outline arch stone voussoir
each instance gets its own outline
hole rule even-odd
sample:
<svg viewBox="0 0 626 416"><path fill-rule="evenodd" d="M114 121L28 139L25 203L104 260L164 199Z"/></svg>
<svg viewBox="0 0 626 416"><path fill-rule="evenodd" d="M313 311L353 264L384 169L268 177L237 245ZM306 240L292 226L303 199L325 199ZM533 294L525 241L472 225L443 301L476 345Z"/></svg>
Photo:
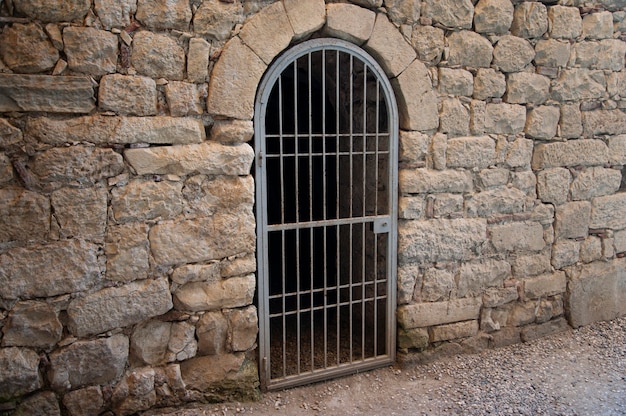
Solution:
<svg viewBox="0 0 626 416"><path fill-rule="evenodd" d="M400 128L406 130L414 130L423 131L437 129L439 124L438 105L438 98L433 88L427 67L423 63L418 60L414 60L409 67L396 78L391 80L393 86L396 94L400 121Z"/></svg>
<svg viewBox="0 0 626 416"><path fill-rule="evenodd" d="M266 7L253 17L243 26L239 35L243 42L253 50L265 63L269 65L277 54L286 48L291 42L295 35L286 11L282 2L276 2Z"/></svg>
<svg viewBox="0 0 626 416"><path fill-rule="evenodd" d="M293 30L295 39L300 39L309 35L322 28L326 21L326 6L324 0L284 0L283 3Z"/></svg>
<svg viewBox="0 0 626 416"><path fill-rule="evenodd" d="M404 71L417 57L416 53L412 46L408 43L395 25L389 21L385 14L381 13L377 15L372 34L363 48L368 52L376 59L389 77L396 77Z"/></svg>

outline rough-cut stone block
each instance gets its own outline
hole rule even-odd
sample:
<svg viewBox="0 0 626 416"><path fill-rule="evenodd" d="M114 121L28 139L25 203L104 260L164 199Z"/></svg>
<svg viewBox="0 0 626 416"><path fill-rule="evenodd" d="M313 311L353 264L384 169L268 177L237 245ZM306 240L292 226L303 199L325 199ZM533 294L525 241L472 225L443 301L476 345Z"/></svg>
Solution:
<svg viewBox="0 0 626 416"><path fill-rule="evenodd" d="M601 167L586 168L580 171L573 181L570 188L571 194L573 200L588 200L595 197L609 195L618 191L622 179L622 175L620 171L616 169L609 169Z"/></svg>
<svg viewBox="0 0 626 416"><path fill-rule="evenodd" d="M508 35L504 35L497 43L493 51L493 64L505 73L521 71L532 61L535 56L535 52L531 44L525 39L519 37Z"/></svg>
<svg viewBox="0 0 626 416"><path fill-rule="evenodd" d="M191 265L187 265L176 268L171 274L171 278L173 282L183 285L191 282L208 281L217 281L221 279L220 262L216 262L206 265L201 265L197 264Z"/></svg>
<svg viewBox="0 0 626 416"><path fill-rule="evenodd" d="M21 402L17 407L14 414L20 415L43 416L61 416L61 413L58 400L54 392L50 391L42 391L28 397Z"/></svg>
<svg viewBox="0 0 626 416"><path fill-rule="evenodd" d="M156 372L154 368L144 367L128 372L122 380L118 383L113 391L112 404L112 410L118 415L130 415L137 414L143 410L147 410L155 405L157 401L157 394L155 388L155 380ZM161 391L164 389L156 387Z"/></svg>
<svg viewBox="0 0 626 416"><path fill-rule="evenodd" d="M424 161L427 155L430 142L430 136L419 132L411 131L400 131L399 144L399 158L400 162L409 166L415 165L418 162Z"/></svg>
<svg viewBox="0 0 626 416"><path fill-rule="evenodd" d="M398 204L398 214L399 218L406 219L423 219L423 217L425 206L425 197L421 196L408 196L406 197L400 197Z"/></svg>
<svg viewBox="0 0 626 416"><path fill-rule="evenodd" d="M439 118L437 102L437 96L432 87L432 82L430 78L428 70L424 64L418 60L414 60L404 72L392 80L395 90L400 92L397 97L400 123L400 127L405 130L414 130L423 131L436 129L439 124Z"/></svg>
<svg viewBox="0 0 626 416"><path fill-rule="evenodd" d="M100 282L101 276L101 268L97 246L78 240L67 240L40 246L18 247L11 249L0 255L0 297L7 299L21 299L42 298L83 291L92 288Z"/></svg>
<svg viewBox="0 0 626 416"><path fill-rule="evenodd" d="M0 57L5 64L13 71L17 73L26 73L35 74L49 71L54 68L59 58L59 53L50 40L42 28L38 25L33 23L27 24L21 24L17 23L12 25L7 26L0 35Z"/></svg>
<svg viewBox="0 0 626 416"><path fill-rule="evenodd" d="M107 229L105 252L107 256L106 279L114 281L129 282L129 281L146 279L148 277L149 265L148 229L145 224L114 225L110 224Z"/></svg>
<svg viewBox="0 0 626 416"><path fill-rule="evenodd" d="M78 341L61 350L57 350L50 354L50 368L48 377L53 388L66 391L75 389L92 384L102 384L110 382L121 376L128 356L129 341L125 335L115 335L108 338L102 338L91 341Z"/></svg>
<svg viewBox="0 0 626 416"><path fill-rule="evenodd" d="M550 67L565 67L570 59L570 46L569 42L553 39L539 40L535 47L535 58L534 58L536 65Z"/></svg>
<svg viewBox="0 0 626 416"><path fill-rule="evenodd" d="M561 106L560 127L561 137L569 139L572 138L577 138L581 137L583 132L582 117L579 104L567 104Z"/></svg>
<svg viewBox="0 0 626 416"><path fill-rule="evenodd" d="M571 177L569 170L562 168L551 168L540 171L537 175L537 196L545 203L563 204L567 202Z"/></svg>
<svg viewBox="0 0 626 416"><path fill-rule="evenodd" d="M46 22L70 22L76 20L82 20L89 10L91 3L89 0L52 0L41 4L34 0L18 0L13 2L15 7L19 12L32 18Z"/></svg>
<svg viewBox="0 0 626 416"><path fill-rule="evenodd" d="M622 230L614 233L614 238L615 252L618 253L626 252L626 230Z"/></svg>
<svg viewBox="0 0 626 416"><path fill-rule="evenodd" d="M473 97L478 100L484 100L488 98L498 98L503 96L506 90L506 82L504 74L498 72L494 69L490 68L479 68L474 79Z"/></svg>
<svg viewBox="0 0 626 416"><path fill-rule="evenodd" d="M207 88L205 84L199 85L191 83L179 81L170 81L165 87L165 93L171 116L180 117L192 115L200 115L204 112L202 102L206 96Z"/></svg>
<svg viewBox="0 0 626 416"><path fill-rule="evenodd" d="M155 82L152 78L137 76L125 76L120 74L104 75L100 81L99 90L99 108L104 111L113 111L121 115L133 115L144 116L155 115L157 112L157 91Z"/></svg>
<svg viewBox="0 0 626 416"><path fill-rule="evenodd" d="M326 21L326 8L324 0L284 0L283 3L296 39L301 39L318 30L323 26Z"/></svg>
<svg viewBox="0 0 626 416"><path fill-rule="evenodd" d="M258 85L268 66L248 47L237 37L230 40L224 48L212 71L207 102L207 109L208 113L244 120L251 120L254 115L254 102Z"/></svg>
<svg viewBox="0 0 626 416"><path fill-rule="evenodd" d="M419 59L426 63L433 64L437 64L441 59L444 48L444 32L442 29L430 26L416 25L412 32L411 39L411 43L416 51Z"/></svg>
<svg viewBox="0 0 626 416"><path fill-rule="evenodd" d="M457 98L444 98L441 102L441 110L439 132L443 134L447 134L449 137L464 136L469 135L470 131L470 114L468 106L463 104L461 100Z"/></svg>
<svg viewBox="0 0 626 416"><path fill-rule="evenodd" d="M558 123L560 119L560 108L553 106L540 106L532 109L528 112L525 130L528 137L544 140L548 140L553 139L557 132Z"/></svg>
<svg viewBox="0 0 626 416"><path fill-rule="evenodd" d="M626 44L624 41L617 39L607 39L599 41L600 43L596 62L592 67L593 69L604 70L619 71L623 70L625 65L623 57L626 53Z"/></svg>
<svg viewBox="0 0 626 416"><path fill-rule="evenodd" d="M0 366L3 370L0 373L0 396L4 399L16 398L20 396L37 390L42 387L42 381L38 370L40 361L39 354L30 349L11 347L0 349Z"/></svg>
<svg viewBox="0 0 626 416"><path fill-rule="evenodd" d="M438 78L439 82L438 88L440 93L456 96L472 96L474 79L471 72L461 69L439 68L439 74Z"/></svg>
<svg viewBox="0 0 626 416"><path fill-rule="evenodd" d="M512 269L514 277L518 278L522 278L531 276L535 276L540 274L549 272L551 267L550 256L545 254L534 254L532 255L522 255L518 256L511 261Z"/></svg>
<svg viewBox="0 0 626 416"><path fill-rule="evenodd" d="M231 32L235 25L243 20L243 6L241 2L225 2L217 0L208 0L201 3L194 15L193 22L194 33L206 36L211 40L215 40L222 41L226 40L231 36Z"/></svg>
<svg viewBox="0 0 626 416"><path fill-rule="evenodd" d="M475 257L480 247L487 240L486 229L486 221L479 219L455 219L451 220L409 221L400 224L399 231L398 255L401 265L413 262L433 262L451 260L467 260Z"/></svg>
<svg viewBox="0 0 626 416"><path fill-rule="evenodd" d="M113 216L117 222L122 222L141 221L159 219L170 219L175 217L182 212L182 197L181 193L183 185L181 182L173 182L165 181L157 182L150 180L135 179L131 181L125 186L117 187L112 190L111 195L112 196L111 205Z"/></svg>
<svg viewBox="0 0 626 416"><path fill-rule="evenodd" d="M602 241L600 238L593 236L588 236L585 240L581 242L580 248L580 252L579 256L581 261L585 263L589 263L598 260L602 259Z"/></svg>
<svg viewBox="0 0 626 416"><path fill-rule="evenodd" d="M472 25L474 10L473 2L469 0L425 0L422 5L422 16L430 18L435 22L449 28L458 28L469 29Z"/></svg>
<svg viewBox="0 0 626 416"><path fill-rule="evenodd" d="M41 241L47 238L50 228L50 213L51 211L49 199L42 195L19 188L7 188L5 189L0 189L0 217L2 220L0 223L0 242L21 241Z"/></svg>
<svg viewBox="0 0 626 416"><path fill-rule="evenodd" d="M246 120L216 120L212 128L211 127L210 137L213 141L224 144L238 144L247 142L251 140L254 134L254 130L252 121Z"/></svg>
<svg viewBox="0 0 626 416"><path fill-rule="evenodd" d="M514 7L510 0L481 0L475 5L474 16L474 28L478 33L499 34L505 34L509 29L513 20Z"/></svg>
<svg viewBox="0 0 626 416"><path fill-rule="evenodd" d="M486 102L477 100L472 100L470 103L470 132L474 135L481 135L485 133L484 125L485 119Z"/></svg>
<svg viewBox="0 0 626 416"><path fill-rule="evenodd" d="M446 152L447 162L447 167L452 168L471 168L476 167L481 168L485 168L495 163L495 141L489 137L485 136L483 137L466 137L451 139L447 140L447 148Z"/></svg>
<svg viewBox="0 0 626 416"><path fill-rule="evenodd" d="M606 93L605 79L604 75L597 72L582 68L572 68L570 69L563 69L551 90L552 99L562 102L565 101L572 101L601 99Z"/></svg>
<svg viewBox="0 0 626 416"><path fill-rule="evenodd" d="M425 271L422 282L420 301L425 302L434 302L449 299L451 293L455 287L455 273L453 270L430 268Z"/></svg>
<svg viewBox="0 0 626 416"><path fill-rule="evenodd" d="M7 120L3 118L0 118L0 146L5 148L18 143L23 140L23 135L21 130L15 127ZM0 74L0 83L2 79Z"/></svg>
<svg viewBox="0 0 626 416"><path fill-rule="evenodd" d="M603 11L605 12L593 13L584 16L582 22L582 36L586 39L605 39L612 38L613 34L613 14L607 11Z"/></svg>
<svg viewBox="0 0 626 416"><path fill-rule="evenodd" d="M231 330L230 338L231 340L231 349L236 352L249 350L255 346L258 332L258 324L257 311L255 306L250 306L246 308L233 310L228 312L227 313Z"/></svg>
<svg viewBox="0 0 626 416"><path fill-rule="evenodd" d="M461 322L442 325L433 327L430 331L430 338L431 342L445 341L474 336L478 333L478 320L471 320L469 321Z"/></svg>
<svg viewBox="0 0 626 416"><path fill-rule="evenodd" d="M479 296L486 288L493 287L502 287L503 281L511 276L511 267L509 263L504 261L488 259L480 262L465 263L461 265L458 283L458 289L457 296L461 297L474 296Z"/></svg>
<svg viewBox="0 0 626 416"><path fill-rule="evenodd" d="M530 167L534 143L533 141L528 139L519 138L511 143L507 141L505 146L506 148L504 155L504 162L505 166L511 168ZM498 143L498 148L500 148L500 143Z"/></svg>
<svg viewBox="0 0 626 416"><path fill-rule="evenodd" d="M473 182L470 172L450 170L439 171L419 168L414 170L401 170L399 173L399 185L401 192L410 193L439 193L446 192L459 193L471 191L473 187Z"/></svg>
<svg viewBox="0 0 626 416"><path fill-rule="evenodd" d="M14 177L13 172L13 166L9 157L5 153L0 153L0 186L5 185L12 181ZM0 224L0 229L2 226Z"/></svg>
<svg viewBox="0 0 626 416"><path fill-rule="evenodd" d="M416 56L415 51L393 24L390 22L385 14L380 13L376 16L376 20L370 37L364 47L379 63L389 77L396 77L400 74L415 60Z"/></svg>
<svg viewBox="0 0 626 416"><path fill-rule="evenodd" d="M182 361L194 357L197 350L197 344L194 337L196 328L185 322L164 322L157 320L152 320L136 327L132 334L130 341L130 348L131 358L138 361L142 364L157 366L170 362L178 360Z"/></svg>
<svg viewBox="0 0 626 416"><path fill-rule="evenodd" d="M327 14L326 25L323 32L329 36L346 40L360 45L366 42L371 36L374 26L377 14L370 10L353 5L347 4L327 4Z"/></svg>
<svg viewBox="0 0 626 416"><path fill-rule="evenodd" d="M527 342L535 340L546 336L555 334L566 331L570 329L570 327L565 318L560 318L544 323L536 325L530 325L525 327L521 329L521 338L523 342Z"/></svg>
<svg viewBox="0 0 626 416"><path fill-rule="evenodd" d="M173 39L168 36L147 31L140 31L134 37L131 58L132 64L139 74L154 78L165 78L169 80L182 80L184 76L185 60L185 53L182 47Z"/></svg>
<svg viewBox="0 0 626 416"><path fill-rule="evenodd" d="M497 189L489 190L473 194L465 203L465 207L466 213L470 216L488 217L500 214L511 214L523 211L526 203L526 194L518 189L512 188L501 188Z"/></svg>
<svg viewBox="0 0 626 416"><path fill-rule="evenodd" d="M429 336L427 328L415 328L407 330L403 328L398 328L397 340L398 344L398 348L406 350L407 349L422 349L427 347L429 343Z"/></svg>
<svg viewBox="0 0 626 416"><path fill-rule="evenodd" d="M513 35L525 38L540 38L548 29L548 18L547 9L544 4L537 2L523 2L516 5L511 26L511 32Z"/></svg>
<svg viewBox="0 0 626 416"><path fill-rule="evenodd" d="M601 110L585 112L582 112L582 118L585 137L592 137L596 135L608 134L609 135L620 135L626 133L626 113L618 109L614 110Z"/></svg>
<svg viewBox="0 0 626 416"><path fill-rule="evenodd" d="M454 65L489 68L491 64L493 56L493 46L488 40L477 33L469 31L456 31L448 36L449 53L449 57L448 61L449 65Z"/></svg>
<svg viewBox="0 0 626 416"><path fill-rule="evenodd" d="M497 134L515 134L523 131L526 121L526 109L524 106L513 104L499 103L501 104L487 104L485 111L485 132Z"/></svg>
<svg viewBox="0 0 626 416"><path fill-rule="evenodd" d="M554 268L558 270L576 263L580 260L580 250L581 242L574 240L559 240L554 243L552 247L552 256L551 263Z"/></svg>
<svg viewBox="0 0 626 416"><path fill-rule="evenodd" d="M65 394L63 398L63 404L68 411L70 416L79 416L89 414L99 414L104 404L103 394L100 386L90 386L82 389L72 391Z"/></svg>
<svg viewBox="0 0 626 416"><path fill-rule="evenodd" d="M626 134L612 137L608 138L609 153L610 157L610 162L613 164L622 165L626 165Z"/></svg>
<svg viewBox="0 0 626 416"><path fill-rule="evenodd" d="M294 37L294 33L282 2L276 2L264 8L250 19L246 23L239 34L240 39L261 58L265 63L269 65L277 54L286 48Z"/></svg>
<svg viewBox="0 0 626 416"><path fill-rule="evenodd" d="M64 50L67 56L67 60L69 69L78 72L96 76L115 72L117 63L118 53L118 37L110 32L93 28L73 27L71 26L64 29L63 34Z"/></svg>
<svg viewBox="0 0 626 416"><path fill-rule="evenodd" d="M152 317L163 314L172 308L172 300L167 279L149 280L130 282L123 286L103 289L72 301L68 307L69 327L70 331L77 336L82 337L88 335L100 334L115 328L120 328L135 324Z"/></svg>
<svg viewBox="0 0 626 416"><path fill-rule="evenodd" d="M507 169L499 168L495 168L490 168L481 170L478 175L478 183L482 188L484 190L495 188L503 186L507 184L509 180L509 172Z"/></svg>
<svg viewBox="0 0 626 416"><path fill-rule="evenodd" d="M591 203L584 201L586 202L573 202L561 205L556 208L555 223L555 237L558 239L567 239L571 238L573 239L587 236L591 211Z"/></svg>
<svg viewBox="0 0 626 416"><path fill-rule="evenodd" d="M228 332L228 321L221 311L215 312L208 312L203 315L196 326L196 332L198 339L198 355L211 355L220 354L226 351Z"/></svg>
<svg viewBox="0 0 626 416"><path fill-rule="evenodd" d="M136 18L143 26L154 29L174 29L182 31L188 31L190 22L192 17L192 11L189 2L182 0L138 0L137 5Z"/></svg>
<svg viewBox="0 0 626 416"><path fill-rule="evenodd" d="M228 354L199 357L181 363L181 372L182 378L187 388L202 391L208 391L212 386L212 384L220 382L227 379L231 380L236 377L236 374L241 371L244 365L245 357L244 353L238 353L234 354Z"/></svg>
<svg viewBox="0 0 626 416"><path fill-rule="evenodd" d="M601 165L609 162L608 148L604 142L600 140L570 140L565 142L542 144L535 146L532 163L532 168L538 170L553 167L586 166Z"/></svg>
<svg viewBox="0 0 626 416"><path fill-rule="evenodd" d="M619 193L617 194L593 198L591 202L592 204L591 219L590 228L610 228L616 230L626 229L626 193Z"/></svg>
<svg viewBox="0 0 626 416"><path fill-rule="evenodd" d="M17 111L41 111L65 113L88 113L95 108L94 89L89 78L81 77L58 77L43 75L32 75L0 74L0 112Z"/></svg>
<svg viewBox="0 0 626 416"><path fill-rule="evenodd" d="M557 6L553 6L548 9L548 18L550 23L549 28L549 33L552 38L575 39L582 33L582 20L578 8L574 7Z"/></svg>
<svg viewBox="0 0 626 416"><path fill-rule="evenodd" d="M544 76L536 74L524 72L518 72L509 75L507 79L507 91L505 97L508 103L513 104L523 104L528 103L538 105L546 101L549 97L550 83L550 79Z"/></svg>
<svg viewBox="0 0 626 416"><path fill-rule="evenodd" d="M545 242L543 236L543 227L538 222L515 222L513 223L495 225L490 228L491 240L496 250L503 252L524 251L541 251L545 246Z"/></svg>
<svg viewBox="0 0 626 416"><path fill-rule="evenodd" d="M401 327L405 329L421 328L431 326L457 322L478 319L482 302L482 298L465 298L442 302L422 303L401 306L398 310L398 321Z"/></svg>
<svg viewBox="0 0 626 416"><path fill-rule="evenodd" d="M11 311L7 320L3 328L4 335L2 339L2 346L18 346L40 348L51 348L61 339L63 326L59 320L56 312L53 307L43 302L30 301L17 303Z"/></svg>
<svg viewBox="0 0 626 416"><path fill-rule="evenodd" d="M124 154L125 158L138 175L155 174L187 175L197 173L212 175L246 175L250 172L250 168L254 155L252 148L246 144L235 146L227 146L211 142L181 146L128 149Z"/></svg>
<svg viewBox="0 0 626 416"><path fill-rule="evenodd" d="M558 271L552 274L546 274L528 279L524 279L524 296L529 299L534 299L544 297L552 296L566 292L566 277L565 273L561 271Z"/></svg>
<svg viewBox="0 0 626 416"><path fill-rule="evenodd" d="M518 299L519 295L516 287L506 287L498 288L492 287L494 288L488 288L484 291L483 298L483 308L492 308L500 306L509 303Z"/></svg>
<svg viewBox="0 0 626 416"><path fill-rule="evenodd" d="M209 218L176 222L172 221L165 221L154 226L150 232L150 245L155 261L161 265L171 265L175 264L200 262L218 259L242 253L252 253L255 249L255 220L249 208L238 212L218 213Z"/></svg>
<svg viewBox="0 0 626 416"><path fill-rule="evenodd" d="M207 217L213 215L220 210L235 210L241 208L247 208L252 209L254 202L254 182L252 176L239 177L197 175L190 178L186 181L182 190L185 204L183 209L186 218L190 219L196 217Z"/></svg>
<svg viewBox="0 0 626 416"><path fill-rule="evenodd" d="M609 93L612 98L617 96L622 97L626 97L626 72L622 71L620 72L614 72L610 74L607 79L607 89Z"/></svg>
<svg viewBox="0 0 626 416"><path fill-rule="evenodd" d="M131 21L131 16L137 11L137 2L134 0L94 0L94 10L103 25L105 29L109 30L114 27L119 28L124 28L130 25Z"/></svg>
<svg viewBox="0 0 626 416"><path fill-rule="evenodd" d="M463 196L454 194L439 194L434 198L433 209L433 217L438 218L444 218L450 215L454 214L458 216L462 214L463 210Z"/></svg>
<svg viewBox="0 0 626 416"><path fill-rule="evenodd" d="M597 262L571 267L566 270L568 279L568 289L565 300L568 307L568 322L575 328L599 321L613 319L626 314L626 257L608 262Z"/></svg>
<svg viewBox="0 0 626 416"><path fill-rule="evenodd" d="M211 44L202 38L193 38L189 40L189 48L187 62L187 77L189 81L196 83L203 83L207 81Z"/></svg>
<svg viewBox="0 0 626 416"><path fill-rule="evenodd" d="M104 240L107 218L107 203L108 193L106 188L63 188L52 193L51 197L51 201L54 212L54 217L59 227L59 234L61 238L81 238L89 241L100 242Z"/></svg>

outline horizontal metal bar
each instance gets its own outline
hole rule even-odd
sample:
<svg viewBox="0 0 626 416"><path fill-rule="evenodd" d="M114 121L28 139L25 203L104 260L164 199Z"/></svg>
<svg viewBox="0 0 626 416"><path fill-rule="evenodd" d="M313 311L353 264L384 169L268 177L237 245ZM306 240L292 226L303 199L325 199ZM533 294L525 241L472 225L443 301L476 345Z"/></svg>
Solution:
<svg viewBox="0 0 626 416"><path fill-rule="evenodd" d="M308 229L343 225L372 223L376 220L390 219L390 215L371 215L373 216L355 217L343 218L327 220L310 221L293 223L267 225L267 231L274 231L304 229Z"/></svg>

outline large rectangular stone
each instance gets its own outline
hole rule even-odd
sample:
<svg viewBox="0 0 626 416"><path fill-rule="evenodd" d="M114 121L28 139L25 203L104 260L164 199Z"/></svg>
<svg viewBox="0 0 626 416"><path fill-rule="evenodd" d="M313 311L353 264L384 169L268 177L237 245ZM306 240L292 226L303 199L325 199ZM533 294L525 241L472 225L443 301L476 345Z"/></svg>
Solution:
<svg viewBox="0 0 626 416"><path fill-rule="evenodd" d="M440 171L423 168L410 170L408 169L399 171L399 186L401 192L412 193L459 193L471 191L473 187L472 174L466 171L448 170Z"/></svg>
<svg viewBox="0 0 626 416"><path fill-rule="evenodd" d="M626 193L618 193L618 194L599 197L592 199L592 203L590 228L610 228L616 230L626 229Z"/></svg>
<svg viewBox="0 0 626 416"><path fill-rule="evenodd" d="M453 323L434 327L431 331L431 342L435 342L470 337L476 335L478 332L479 325L477 319L468 321Z"/></svg>
<svg viewBox="0 0 626 416"><path fill-rule="evenodd" d="M551 274L546 274L524 280L524 293L526 298L530 299L534 299L542 297L552 296L566 292L566 278L565 273L561 271L556 272Z"/></svg>
<svg viewBox="0 0 626 416"><path fill-rule="evenodd" d="M64 113L90 113L95 107L94 87L89 77L82 77L66 76L62 77L43 75L32 75L0 74L0 112L8 112L15 111L26 112L30 111Z"/></svg>
<svg viewBox="0 0 626 416"><path fill-rule="evenodd" d="M482 298L464 298L449 301L413 304L402 306L398 308L398 321L402 328L407 329L431 326L478 319L482 302Z"/></svg>
<svg viewBox="0 0 626 416"><path fill-rule="evenodd" d="M618 109L613 110L601 110L585 112L582 112L582 118L585 137L593 137L594 135L605 134L626 134L626 113Z"/></svg>
<svg viewBox="0 0 626 416"><path fill-rule="evenodd" d="M460 137L447 140L447 150L446 148L447 166L450 168L485 168L495 163L495 141L486 135L482 137Z"/></svg>
<svg viewBox="0 0 626 416"><path fill-rule="evenodd" d="M517 222L513 223L494 225L491 229L491 239L494 246L498 251L541 251L545 246L545 242L543 236L543 228L541 224L537 222Z"/></svg>
<svg viewBox="0 0 626 416"><path fill-rule="evenodd" d="M5 189L0 189L0 220L0 242L44 240L47 237L50 230L50 215L51 209L48 197L19 188L7 188Z"/></svg>
<svg viewBox="0 0 626 416"><path fill-rule="evenodd" d="M541 144L537 145L534 152L532 162L532 168L536 170L554 167L561 167L602 165L609 162L609 154L607 145L602 140L582 140L570 140L565 142Z"/></svg>

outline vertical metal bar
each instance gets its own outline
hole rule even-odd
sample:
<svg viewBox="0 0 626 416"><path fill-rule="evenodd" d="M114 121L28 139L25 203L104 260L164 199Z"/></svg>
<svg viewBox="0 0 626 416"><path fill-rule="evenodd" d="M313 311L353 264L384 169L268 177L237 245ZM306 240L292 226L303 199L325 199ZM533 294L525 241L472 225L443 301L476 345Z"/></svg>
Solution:
<svg viewBox="0 0 626 416"><path fill-rule="evenodd" d="M378 199L379 163L379 121L380 111L380 84L378 78L376 78L376 86L375 131L375 161L374 165L375 171L375 179L376 189L374 193L374 211L377 216L379 214ZM378 236L374 235L374 292L373 306L374 312L373 316L374 322L374 357L378 356L378 273Z"/></svg>
<svg viewBox="0 0 626 416"><path fill-rule="evenodd" d="M336 49L335 94L335 105L336 129L335 133L336 137L335 143L336 171L336 205L335 209L336 215L335 219L340 220L340 207L341 203L340 196L340 171L339 167L340 163L340 115L339 111L340 101L340 51ZM340 337L341 333L340 328L341 304L341 262L340 243L341 227L338 223L336 227L336 270L337 274L336 283L336 289L337 293L336 306L337 311L336 316L336 360L338 366L340 363Z"/></svg>
<svg viewBox="0 0 626 416"><path fill-rule="evenodd" d="M281 180L280 187L280 206L281 210L280 217L281 223L285 223L285 217L284 213L285 209L285 191L284 186L285 182L284 163L284 146L283 113L283 99L282 74L278 77L279 101L279 170ZM287 374L287 352L285 347L287 335L286 330L286 320L285 277L286 273L285 252L285 230L281 231L281 250L282 254L281 258L282 312L282 354L282 374L284 378Z"/></svg>
<svg viewBox="0 0 626 416"><path fill-rule="evenodd" d="M349 156L350 160L349 165L349 172L350 202L349 217L353 218L354 180L354 163L353 159L354 155L354 133L353 126L354 110L353 106L354 98L354 84L353 79L354 75L354 58L350 54L349 65L349 74L350 78L349 83L350 96L349 111ZM350 334L349 338L350 344L350 363L353 362L353 295L352 291L353 289L353 230L354 225L350 223L349 242L349 301L349 326Z"/></svg>
<svg viewBox="0 0 626 416"><path fill-rule="evenodd" d="M362 216L366 217L366 208L367 176L366 172L367 156L367 95L367 67L364 63L363 68L363 122L362 165ZM365 303L366 293L365 289L366 275L366 228L365 223L362 223L361 260L361 359L365 360L365 350L366 316Z"/></svg>
<svg viewBox="0 0 626 416"><path fill-rule="evenodd" d="M307 64L308 100L308 156L309 164L308 168L309 176L309 219L313 222L313 199L314 195L313 188L313 141L312 134L313 130L312 126L313 122L312 105L312 95L311 52L307 56L308 59ZM310 338L311 360L311 370L315 369L315 347L314 324L314 276L315 272L314 267L314 229L312 226L309 233L310 243L309 257L310 277Z"/></svg>
<svg viewBox="0 0 626 416"><path fill-rule="evenodd" d="M326 57L326 52L324 48L321 51L321 67L322 89L322 134L321 138L322 142L322 179L323 183L322 202L322 206L323 212L322 217L325 221L327 218L327 178L326 165L327 161L326 146ZM323 330L324 338L323 342L324 354L324 362L323 367L327 369L328 363L328 305L327 301L328 289L328 269L327 226L323 226L323 275L324 281L323 300L324 304L323 313Z"/></svg>
<svg viewBox="0 0 626 416"><path fill-rule="evenodd" d="M294 149L295 165L295 210L295 222L298 223L300 219L299 210L300 212L299 201L299 155L300 151L299 147L298 124L298 82L297 59L293 62L294 112L294 137L295 145ZM297 299L296 303L297 351L297 374L301 374L301 342L301 333L300 312L301 308L300 295L300 243L300 229L295 227L296 241L296 295Z"/></svg>

